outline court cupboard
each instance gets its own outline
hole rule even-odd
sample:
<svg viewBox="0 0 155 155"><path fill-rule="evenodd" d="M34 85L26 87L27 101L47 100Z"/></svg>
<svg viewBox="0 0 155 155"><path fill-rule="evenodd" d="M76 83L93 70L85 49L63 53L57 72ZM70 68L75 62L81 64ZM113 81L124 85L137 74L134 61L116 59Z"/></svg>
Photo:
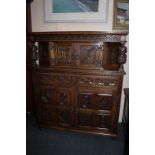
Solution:
<svg viewBox="0 0 155 155"><path fill-rule="evenodd" d="M127 49L125 46L127 32L103 32L87 31L83 32L79 31L67 32L35 32L29 33L29 41L28 45L30 50L31 60L31 66L33 90L34 102L34 109L37 122L40 127L56 128L57 129L75 131L106 135L117 136L117 128L123 79L124 74L125 74L123 65L126 61L126 55Z"/></svg>

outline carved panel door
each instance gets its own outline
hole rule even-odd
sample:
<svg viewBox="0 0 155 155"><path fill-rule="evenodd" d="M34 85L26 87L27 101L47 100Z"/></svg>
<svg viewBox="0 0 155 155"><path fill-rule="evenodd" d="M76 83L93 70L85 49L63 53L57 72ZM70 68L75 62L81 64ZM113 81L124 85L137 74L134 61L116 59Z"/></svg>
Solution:
<svg viewBox="0 0 155 155"><path fill-rule="evenodd" d="M106 132L110 132L111 130L112 118L112 114L113 98L112 94L92 93L80 92L78 96L78 105L77 122L77 126L80 128L88 130L98 130Z"/></svg>
<svg viewBox="0 0 155 155"><path fill-rule="evenodd" d="M57 88L56 89L56 100L57 108L58 122L58 126L63 127L69 127L73 126L74 116L73 112L74 108L73 110L74 104L74 98L73 93L74 93L72 88L63 88L59 87Z"/></svg>
<svg viewBox="0 0 155 155"><path fill-rule="evenodd" d="M50 85L42 85L39 89L39 93L36 97L37 116L39 121L53 126L65 127L69 127L73 125L73 121L74 117L73 112L74 101L73 92L72 88L68 87L64 88L59 87L55 88L56 86L55 87Z"/></svg>
<svg viewBox="0 0 155 155"><path fill-rule="evenodd" d="M57 118L56 105L55 94L55 90L54 88L50 86L43 85L39 87L37 91L38 91L38 94L34 97L36 97L36 99L37 115L38 119L40 122L52 125L57 125Z"/></svg>

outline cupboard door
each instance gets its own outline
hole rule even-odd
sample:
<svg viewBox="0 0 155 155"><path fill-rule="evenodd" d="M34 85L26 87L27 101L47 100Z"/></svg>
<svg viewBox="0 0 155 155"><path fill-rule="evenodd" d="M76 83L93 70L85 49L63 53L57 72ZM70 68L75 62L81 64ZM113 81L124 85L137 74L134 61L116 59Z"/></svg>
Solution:
<svg viewBox="0 0 155 155"><path fill-rule="evenodd" d="M53 107L45 106L41 106L37 108L37 117L39 122L44 123L51 125L57 126L57 112L55 108Z"/></svg>
<svg viewBox="0 0 155 155"><path fill-rule="evenodd" d="M68 109L59 108L58 111L58 126L61 127L72 127L73 126L73 122L74 116L72 111Z"/></svg>
<svg viewBox="0 0 155 155"><path fill-rule="evenodd" d="M56 88L56 103L58 107L61 107L70 108L68 109L72 108L72 107L74 103L73 104L74 100L73 93L73 89L69 87L67 88L68 87L65 88L60 87Z"/></svg>
<svg viewBox="0 0 155 155"><path fill-rule="evenodd" d="M73 126L74 115L73 112L74 108L73 110L74 104L74 98L73 93L74 93L72 88L63 88L60 87L56 88L56 104L58 115L58 124L60 127L64 127L69 126L67 127Z"/></svg>
<svg viewBox="0 0 155 155"><path fill-rule="evenodd" d="M102 132L109 132L111 131L112 117L112 107L114 106L113 103L113 95L111 94L95 93L91 93L81 92L78 94L78 98L77 105L78 113L76 114L77 122L76 120L76 125L78 128L85 129L92 131L96 131L100 130Z"/></svg>
<svg viewBox="0 0 155 155"><path fill-rule="evenodd" d="M90 112L86 111L80 110L79 111L77 115L77 125L76 123L77 128L91 130L93 125L93 113L89 111Z"/></svg>
<svg viewBox="0 0 155 155"><path fill-rule="evenodd" d="M40 93L39 97L40 101L39 103L42 105L46 105L53 106L56 104L55 99L55 92L54 88L53 88L49 86L41 86L40 89Z"/></svg>
<svg viewBox="0 0 155 155"><path fill-rule="evenodd" d="M80 110L78 114L78 118L77 127L81 129L84 129L92 131L96 131L98 130L102 132L110 132L111 130L111 114L108 114L93 112Z"/></svg>

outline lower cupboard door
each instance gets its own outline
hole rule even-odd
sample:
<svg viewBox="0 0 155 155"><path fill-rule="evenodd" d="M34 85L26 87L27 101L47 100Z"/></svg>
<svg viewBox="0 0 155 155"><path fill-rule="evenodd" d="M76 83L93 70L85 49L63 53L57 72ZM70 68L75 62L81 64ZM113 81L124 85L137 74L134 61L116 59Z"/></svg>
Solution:
<svg viewBox="0 0 155 155"><path fill-rule="evenodd" d="M58 126L61 127L72 127L73 125L73 118L74 120L73 116L75 116L72 114L74 113L67 109L58 109Z"/></svg>
<svg viewBox="0 0 155 155"><path fill-rule="evenodd" d="M55 108L46 107L44 106L40 106L42 107L38 107L37 117L39 121L39 122L47 124L56 126L57 124L57 113Z"/></svg>
<svg viewBox="0 0 155 155"><path fill-rule="evenodd" d="M95 119L94 120L94 129L102 131L106 131L110 132L111 130L111 125L112 119L110 114L103 114L97 113L95 114L94 115Z"/></svg>
<svg viewBox="0 0 155 155"><path fill-rule="evenodd" d="M76 126L81 129L93 131L109 132L111 131L111 115L109 114L103 114L91 112L79 112L77 115L77 124Z"/></svg>

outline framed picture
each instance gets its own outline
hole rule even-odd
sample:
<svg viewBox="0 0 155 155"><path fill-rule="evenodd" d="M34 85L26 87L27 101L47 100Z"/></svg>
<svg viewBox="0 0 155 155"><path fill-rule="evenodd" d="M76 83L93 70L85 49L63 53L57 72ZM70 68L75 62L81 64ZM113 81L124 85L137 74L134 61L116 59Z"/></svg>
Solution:
<svg viewBox="0 0 155 155"><path fill-rule="evenodd" d="M108 20L108 4L109 0L44 0L45 21L46 22L105 22L105 24Z"/></svg>
<svg viewBox="0 0 155 155"><path fill-rule="evenodd" d="M115 0L114 3L114 13L113 24L113 28L116 29L128 29L129 27L129 0Z"/></svg>

